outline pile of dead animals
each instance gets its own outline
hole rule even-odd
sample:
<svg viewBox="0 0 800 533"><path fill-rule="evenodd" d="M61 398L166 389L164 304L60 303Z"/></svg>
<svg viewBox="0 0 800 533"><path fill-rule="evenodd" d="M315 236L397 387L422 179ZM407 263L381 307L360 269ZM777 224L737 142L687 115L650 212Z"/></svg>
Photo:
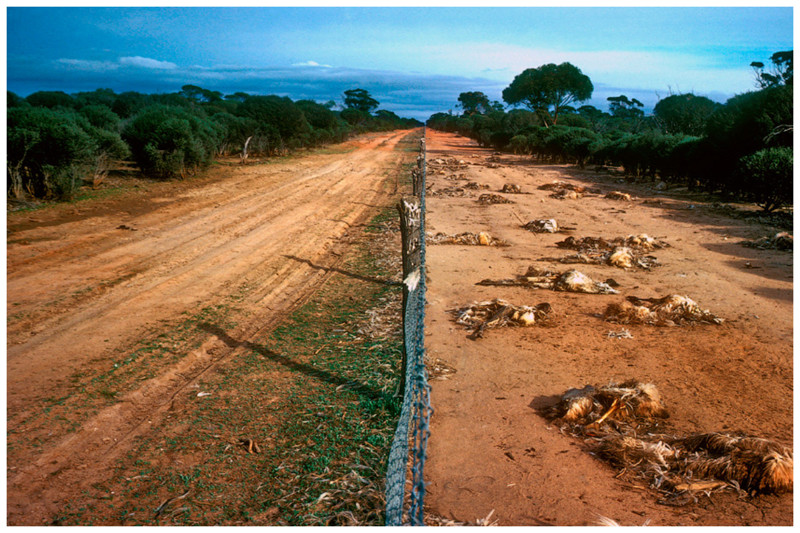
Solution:
<svg viewBox="0 0 800 533"><path fill-rule="evenodd" d="M477 202L483 205L500 204L507 204L514 203L513 201L506 198L497 194L486 193L480 195Z"/></svg>
<svg viewBox="0 0 800 533"><path fill-rule="evenodd" d="M750 247L761 249L774 249L788 251L793 251L793 235L788 232L779 232L772 236L765 236L752 241L744 241L740 244Z"/></svg>
<svg viewBox="0 0 800 533"><path fill-rule="evenodd" d="M534 306L518 306L501 299L476 303L460 308L450 310L458 324L464 325L473 330L469 337L475 339L482 337L485 329L506 326L512 326L527 327L541 324L547 320L550 316L552 309L549 303L541 303Z"/></svg>
<svg viewBox="0 0 800 533"><path fill-rule="evenodd" d="M605 195L606 199L625 201L629 202L633 200L630 194L617 191L612 191Z"/></svg>
<svg viewBox="0 0 800 533"><path fill-rule="evenodd" d="M718 325L724 323L723 319L702 308L692 299L683 295L674 294L659 298L638 298L630 295L624 302L609 304L602 316L607 321L622 324L646 324L658 326L671 326L698 323Z"/></svg>
<svg viewBox="0 0 800 533"><path fill-rule="evenodd" d="M588 385L580 389L570 389L563 394L556 405L541 410L541 414L550 422L575 437L582 438L591 453L620 469L620 476L646 480L651 486L664 494L664 503L674 505L693 501L692 492L729 489L758 493L776 493L793 491L793 453L791 449L766 439L717 433L704 433L681 436L664 433L662 427L669 414L655 385L630 379L624 383L601 386Z"/></svg>
<svg viewBox="0 0 800 533"><path fill-rule="evenodd" d="M540 219L536 220L532 220L524 224L522 227L527 230L536 233L556 233L560 231L559 225L555 219Z"/></svg>
<svg viewBox="0 0 800 533"><path fill-rule="evenodd" d="M474 193L470 192L463 188L455 186L451 186L435 190L428 193L428 196L433 197L474 197Z"/></svg>
<svg viewBox="0 0 800 533"><path fill-rule="evenodd" d="M552 197L558 199L578 199L583 197L586 193L599 194L600 191L596 189L591 189L581 185L570 184L561 180L557 180L548 184L544 184L538 187L539 190L548 190L553 191Z"/></svg>
<svg viewBox="0 0 800 533"><path fill-rule="evenodd" d="M433 245L442 244L467 245L488 246L509 246L508 242L492 236L487 232L471 233L473 232L465 232L457 234L447 234L439 232L434 235L426 235L426 242Z"/></svg>
<svg viewBox="0 0 800 533"><path fill-rule="evenodd" d="M503 279L497 280L485 279L477 283L477 285L499 286L519 286L536 289L546 289L556 291L562 291L592 294L615 294L619 292L612 287L613 279L605 282L597 282L577 270L571 270L561 273L531 266L524 274L512 279Z"/></svg>
<svg viewBox="0 0 800 533"><path fill-rule="evenodd" d="M516 185L517 184L505 183L500 191L500 192L504 193L515 194L522 194L522 190L520 186Z"/></svg>
<svg viewBox="0 0 800 533"><path fill-rule="evenodd" d="M571 236L562 241L556 243L557 247L574 249L584 253L599 251L607 251L612 250L618 247L625 247L642 252L648 252L656 249L665 248L669 246L665 241L651 237L646 234L641 234L637 235L630 235L626 237L620 237L608 240L601 237L592 237L576 238Z"/></svg>
<svg viewBox="0 0 800 533"><path fill-rule="evenodd" d="M541 261L551 261L568 264L595 264L606 265L624 269L639 269L648 270L659 265L658 259L652 255L644 256L633 250L627 247L622 246L609 250L596 250L580 252L561 257L547 257L539 259Z"/></svg>

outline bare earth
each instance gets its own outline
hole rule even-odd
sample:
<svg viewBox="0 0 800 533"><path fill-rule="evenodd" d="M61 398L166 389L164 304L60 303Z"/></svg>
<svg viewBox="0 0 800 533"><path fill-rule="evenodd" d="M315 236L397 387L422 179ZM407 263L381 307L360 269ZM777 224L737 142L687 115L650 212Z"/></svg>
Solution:
<svg viewBox="0 0 800 533"><path fill-rule="evenodd" d="M210 331L188 354L176 347L176 357L134 382L122 383L125 393L104 404L95 397L81 403L78 399L119 355L133 350L139 340L173 330L185 317L235 298L241 313L234 334L244 340L272 327L316 289L329 273L315 265L335 265L351 229L363 223L397 194L396 171L410 156L394 148L409 132L368 135L313 155L265 164L220 166L190 183L147 183L147 192L8 216L7 331L8 524L15 525L46 525L64 502L84 495L92 484L106 479L115 461L124 456L134 438L158 427L177 394L232 353L234 349Z"/></svg>
<svg viewBox="0 0 800 533"><path fill-rule="evenodd" d="M626 526L793 525L792 494L740 498L732 491L697 495L697 501L676 508L657 504L660 494L642 484L614 477L619 472L587 453L581 442L549 425L535 408L553 404L567 389L635 379L656 384L671 415L665 428L676 434L709 432L744 433L793 445L792 252L746 248L738 242L774 234L777 229L721 215L685 192L658 192L650 185L625 183L608 173L568 166L533 165L527 157L503 154L495 164L487 159L493 153L460 136L428 131L428 160L452 158L465 161L462 169L428 174L428 233L487 232L511 243L509 247L441 245L428 247L427 343L430 360L439 360L456 371L432 381L433 418L425 474L429 483L425 504L430 515L469 524L489 516L500 525L595 525L601 515ZM667 241L672 247L652 252L662 264L651 271L627 271L609 266L557 264L537 260L569 253L553 245L570 235L612 238L642 233ZM660 297L675 293L687 296L726 321L723 325L664 327L610 324L598 316L608 304L629 296ZM499 297L519 306L550 302L556 315L550 327L488 329L480 340L467 339L468 331L455 323L447 310ZM579 294L513 287L477 286L479 280L514 278L532 265L559 270L575 268L597 281L613 278L620 284L619 295ZM632 202L611 200L599 195L561 201L536 188L555 179L633 195ZM575 229L569 234L535 234L521 228L521 221L550 218ZM430 192L471 181L490 186L471 197L436 197ZM506 182L520 186L524 194L500 194L516 203L481 206L475 201L481 193L498 193ZM634 338L608 338L608 332L627 328ZM467 180L447 179L461 173Z"/></svg>

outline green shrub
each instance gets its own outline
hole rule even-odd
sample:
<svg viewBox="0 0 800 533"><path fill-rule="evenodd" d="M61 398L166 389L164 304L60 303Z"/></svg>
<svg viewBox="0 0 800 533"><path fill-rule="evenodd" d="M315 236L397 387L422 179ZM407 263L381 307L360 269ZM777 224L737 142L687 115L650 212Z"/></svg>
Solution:
<svg viewBox="0 0 800 533"><path fill-rule="evenodd" d="M784 205L791 205L793 200L793 149L786 147L774 147L761 150L753 154L743 157L738 161L737 174L739 185L745 195L753 200L767 212L772 211Z"/></svg>
<svg viewBox="0 0 800 533"><path fill-rule="evenodd" d="M167 179L182 177L209 164L216 151L222 136L222 128L206 117L199 116L184 108L156 105L147 108L138 114L128 123L123 132L122 137L129 145L134 159L144 174L157 179Z"/></svg>
<svg viewBox="0 0 800 533"><path fill-rule="evenodd" d="M529 154L530 152L526 135L515 135L509 142L509 150L516 154Z"/></svg>
<svg viewBox="0 0 800 533"><path fill-rule="evenodd" d="M61 199L69 199L81 184L80 178L88 171L98 151L98 144L83 127L90 127L87 123L81 124L78 116L74 111L61 109L57 110L41 107L26 106L10 108L7 113L7 153L8 191L15 197L20 197L26 192L36 197L43 198L53 197Z"/></svg>

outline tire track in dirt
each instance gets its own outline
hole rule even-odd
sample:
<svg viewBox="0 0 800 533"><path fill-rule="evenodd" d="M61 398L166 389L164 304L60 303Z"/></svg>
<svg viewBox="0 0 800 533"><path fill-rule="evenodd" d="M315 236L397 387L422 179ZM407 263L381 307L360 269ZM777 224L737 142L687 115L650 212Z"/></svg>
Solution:
<svg viewBox="0 0 800 533"><path fill-rule="evenodd" d="M222 301L226 295L238 295L248 320L220 339L210 323L208 338L197 348L85 422L72 435L51 437L44 449L15 453L8 480L8 520L32 525L58 508L56 501L98 479L130 445L131 438L156 425L177 394L199 376L236 352L238 346L225 344L231 337L243 341L274 326L286 314L307 298L333 272L307 264L335 266L351 227L356 229L372 216L372 206L385 205L393 196L391 171L399 171L405 155L393 149L409 132L378 135L356 151L334 157L304 158L301 165L283 164L244 168L222 183L207 186L244 190L230 201L203 202L205 187L190 192L199 199L199 210L189 201L165 214L157 211L135 219L133 225L141 231L131 242L119 237L112 244L99 240L81 252L68 242L61 249L68 257L65 265L59 264L55 251L49 257L50 273L63 269L68 291L86 281L73 270L99 268L109 279L135 270L135 275L99 294L43 318L36 335L8 348L8 424L10 439L28 439L26 420L42 399L70 393L62 378L85 365L132 344L141 331L200 306ZM48 268L34 268L9 269L9 304L26 299L25 290L48 279ZM29 306L46 305L53 294L40 290L27 297ZM84 244L92 240L89 234L76 237ZM35 228L22 238L37 236ZM298 175L287 172L299 166Z"/></svg>

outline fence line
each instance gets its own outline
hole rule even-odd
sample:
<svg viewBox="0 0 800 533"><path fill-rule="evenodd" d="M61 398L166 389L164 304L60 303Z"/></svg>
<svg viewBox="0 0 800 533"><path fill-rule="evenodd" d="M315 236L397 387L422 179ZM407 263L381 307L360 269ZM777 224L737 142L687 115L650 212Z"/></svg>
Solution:
<svg viewBox="0 0 800 533"><path fill-rule="evenodd" d="M401 214L401 229L403 236L403 260L404 292L403 305L404 353L400 391L403 397L401 413L390 450L386 479L386 526L403 526L405 491L409 458L411 458L411 477L410 504L407 516L409 525L424 525L423 514L425 483L423 478L430 417L433 411L430 405L430 391L424 359L424 325L426 284L425 279L425 205L426 159L424 128L423 137L420 141L420 154L417 159L417 168L412 171L412 183L414 196L402 198L398 207Z"/></svg>

